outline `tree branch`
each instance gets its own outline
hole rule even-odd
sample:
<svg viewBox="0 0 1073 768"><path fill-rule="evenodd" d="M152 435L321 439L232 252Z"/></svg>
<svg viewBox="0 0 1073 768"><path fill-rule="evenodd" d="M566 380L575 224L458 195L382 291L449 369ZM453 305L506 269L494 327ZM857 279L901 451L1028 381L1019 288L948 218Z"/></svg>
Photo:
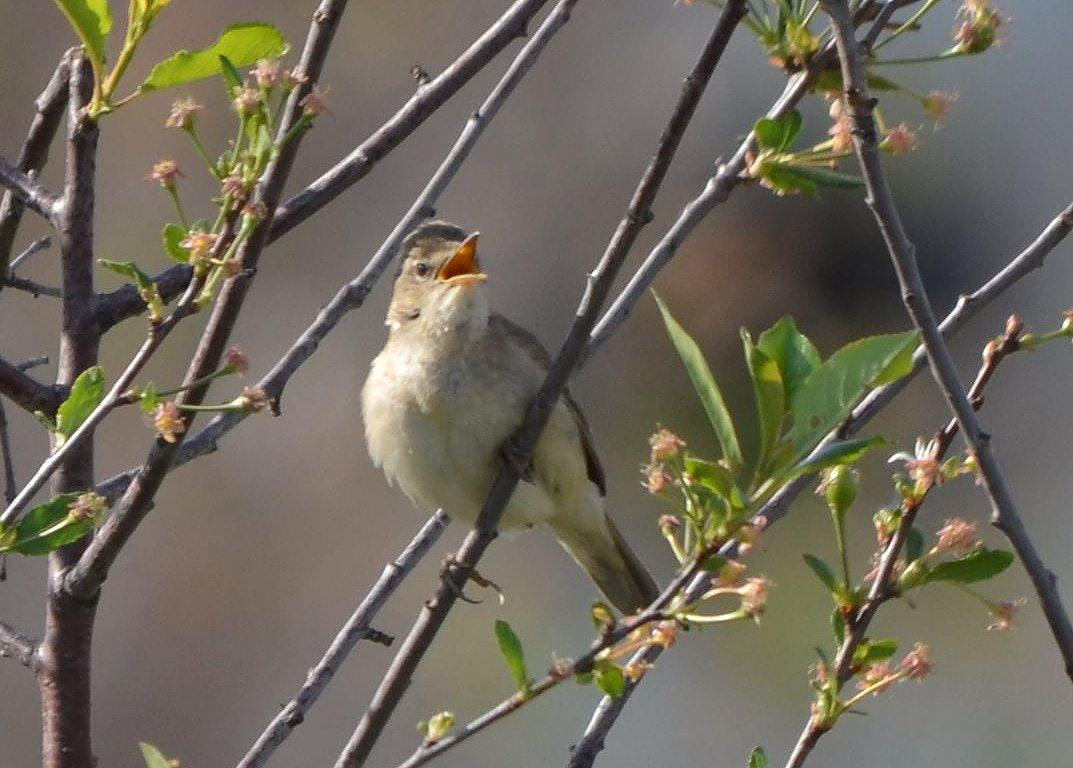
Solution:
<svg viewBox="0 0 1073 768"><path fill-rule="evenodd" d="M271 227L269 242L273 242L310 217L367 175L384 158L407 138L477 73L514 40L525 35L528 23L549 0L517 0L514 4L441 74L421 87L394 115L342 160L303 190L278 207ZM98 298L98 320L103 330L121 321L145 312L145 304L131 287L124 287ZM164 294L164 286L181 283L189 273L189 267L177 264L155 278Z"/></svg>
<svg viewBox="0 0 1073 768"><path fill-rule="evenodd" d="M7 623L0 621L0 657L8 657L13 658L23 665L36 672L39 666L38 651L38 642L34 639L21 633Z"/></svg>
<svg viewBox="0 0 1073 768"><path fill-rule="evenodd" d="M63 55L48 84L35 101L36 112L16 162L17 169L24 173L39 172L47 161L48 151L58 129L68 100L68 85L72 58L75 54L73 48ZM8 191L0 201L0 277L8 277L8 260L13 249L16 235L22 218L23 204Z"/></svg>
<svg viewBox="0 0 1073 768"><path fill-rule="evenodd" d="M84 112L92 92L92 75L88 61L80 57L72 62L67 115L66 175L62 202L55 206L55 223L59 238L63 292L60 345L58 360L58 385L70 386L78 375L97 362L99 339L92 317L94 257L93 218L95 203L95 170L98 127ZM40 666L37 677L41 700L44 768L80 768L94 764L91 727L91 651L96 599L77 599L62 589L63 577L85 549L87 538L50 553L45 632L40 648ZM85 439L58 468L53 480L54 494L93 488L94 447L92 439Z"/></svg>
<svg viewBox="0 0 1073 768"><path fill-rule="evenodd" d="M440 510L429 519L399 557L385 567L380 577L336 637L318 664L311 669L304 684L295 696L277 715L238 764L236 768L257 768L263 766L296 726L302 723L307 712L314 705L346 658L358 642L373 635L372 621L388 599L424 556L439 539L451 520Z"/></svg>
<svg viewBox="0 0 1073 768"><path fill-rule="evenodd" d="M6 187L18 202L51 222L57 214L56 209L59 201L56 195L5 159L0 156L0 186Z"/></svg>
<svg viewBox="0 0 1073 768"><path fill-rule="evenodd" d="M40 411L51 417L55 415L57 409L63 398L59 390L39 382L16 365L0 357L0 393L9 398L21 408L30 413Z"/></svg>
<svg viewBox="0 0 1073 768"><path fill-rule="evenodd" d="M884 240L898 279L904 304L913 322L920 330L933 375L979 464L981 476L992 506L992 523L1007 536L1032 580L1065 666L1066 673L1073 681L1073 627L1057 593L1055 576L1044 565L1028 535L990 446L990 436L984 433L967 398L955 364L938 328L920 274L914 251L888 186L879 156L876 128L873 116L874 101L869 97L865 70L855 38L847 0L820 0L832 21L841 61L846 103L854 124L854 145L866 184L866 202L872 211Z"/></svg>

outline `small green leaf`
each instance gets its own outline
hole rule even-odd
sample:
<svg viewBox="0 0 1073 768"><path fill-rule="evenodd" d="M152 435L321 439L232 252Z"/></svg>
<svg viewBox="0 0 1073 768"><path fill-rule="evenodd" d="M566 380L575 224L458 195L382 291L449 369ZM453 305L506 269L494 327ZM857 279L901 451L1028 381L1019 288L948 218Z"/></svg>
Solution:
<svg viewBox="0 0 1073 768"><path fill-rule="evenodd" d="M135 282L139 290L152 289L153 283L152 278L148 275L132 262L119 262L106 259L98 259L98 263L102 266L110 270L128 278Z"/></svg>
<svg viewBox="0 0 1073 768"><path fill-rule="evenodd" d="M250 66L260 59L279 57L287 51L288 46L279 29L272 25L260 23L244 23L229 26L212 46L196 51L181 50L154 67L139 90L147 91L176 86L216 75L225 70L221 62L221 57L226 57L234 66L243 67Z"/></svg>
<svg viewBox="0 0 1073 768"><path fill-rule="evenodd" d="M818 187L826 187L848 189L858 188L864 184L863 179L854 175L843 173L819 166L770 160L764 164L764 178L778 180L780 187L785 186L788 192L800 191L810 195L814 195Z"/></svg>
<svg viewBox="0 0 1073 768"><path fill-rule="evenodd" d="M139 392L139 402L141 410L146 414L151 414L162 401L158 394L157 389L154 383L150 382Z"/></svg>
<svg viewBox="0 0 1073 768"><path fill-rule="evenodd" d="M922 555L924 551L924 536L918 528L913 527L908 534L906 544L906 557L907 563L911 563L919 559Z"/></svg>
<svg viewBox="0 0 1073 768"><path fill-rule="evenodd" d="M241 73L226 55L221 55L219 58L221 70L220 71L221 76L228 88L229 92L232 92L243 87L243 78Z"/></svg>
<svg viewBox="0 0 1073 768"><path fill-rule="evenodd" d="M182 264L188 264L190 259L190 252L179 244L188 236L188 231L178 225L173 223L169 223L164 226L161 234L164 247L166 252L171 259Z"/></svg>
<svg viewBox="0 0 1073 768"><path fill-rule="evenodd" d="M620 668L614 664L605 662L595 667L593 671L595 683L602 692L613 699L621 698L626 689L626 681L625 676Z"/></svg>
<svg viewBox="0 0 1073 768"><path fill-rule="evenodd" d="M762 118L753 125L758 144L764 149L770 149L777 153L784 153L790 148L800 132L802 124L801 114L797 110L793 110L781 118Z"/></svg>
<svg viewBox="0 0 1073 768"><path fill-rule="evenodd" d="M878 435L871 438L835 441L827 445L814 455L804 459L779 476L779 485L784 484L801 475L812 474L832 466L852 464L859 460L866 452L875 446L885 444L885 440Z"/></svg>
<svg viewBox="0 0 1073 768"><path fill-rule="evenodd" d="M817 194L818 186L816 182L806 175L798 172L796 166L771 158L767 158L758 164L755 171L756 176L763 180L764 185L772 190L776 195L781 196L792 194L804 194L812 198Z"/></svg>
<svg viewBox="0 0 1073 768"><path fill-rule="evenodd" d="M520 691L527 694L531 685L526 671L522 643L512 628L505 620L495 620L495 632L500 650Z"/></svg>
<svg viewBox="0 0 1073 768"><path fill-rule="evenodd" d="M56 422L57 445L61 444L75 432L101 402L104 395L105 382L103 370L100 366L92 366L80 374L76 379L67 398L58 408Z"/></svg>
<svg viewBox="0 0 1073 768"><path fill-rule="evenodd" d="M736 489L734 478L728 470L721 464L697 458L691 455L686 455L683 462L683 467L695 484L708 489L723 499L731 499Z"/></svg>
<svg viewBox="0 0 1073 768"><path fill-rule="evenodd" d="M172 768L172 764L156 746L146 742L138 742L147 768Z"/></svg>
<svg viewBox="0 0 1073 768"><path fill-rule="evenodd" d="M841 606L836 605L832 612L831 622L832 628L836 643L840 644L844 641L846 628L845 617Z"/></svg>
<svg viewBox="0 0 1073 768"><path fill-rule="evenodd" d="M685 367L696 392L702 403L725 457L734 469L743 465L743 459L738 437L731 416L712 373L697 344L677 322L657 294L653 294L662 315L669 336Z"/></svg>
<svg viewBox="0 0 1073 768"><path fill-rule="evenodd" d="M44 555L78 540L93 530L95 523L91 520L75 520L70 515L69 506L79 497L80 493L63 493L45 503L34 507L19 522L15 528L15 537L6 550L30 556Z"/></svg>
<svg viewBox="0 0 1073 768"><path fill-rule="evenodd" d="M760 446L756 466L756 474L758 478L767 474L786 419L786 410L785 387L778 363L756 346L747 332L743 328L741 333L747 365L750 371L758 416L758 428L760 435Z"/></svg>
<svg viewBox="0 0 1073 768"><path fill-rule="evenodd" d="M834 92L842 90L842 76L839 68L824 70L815 81L814 90L824 92ZM871 73L867 73L867 82L870 90L877 91L896 91L903 90L902 86L896 82L885 77Z"/></svg>
<svg viewBox="0 0 1073 768"><path fill-rule="evenodd" d="M915 347L917 340L916 331L869 337L851 343L838 350L804 381L790 404L790 411L794 422L788 436L799 456L807 454L818 441L844 419L871 387L893 367L898 368L897 361L903 359L907 348Z"/></svg>
<svg viewBox="0 0 1073 768"><path fill-rule="evenodd" d="M834 574L824 560L816 556L806 553L803 557L807 565L829 591L833 594L839 593L840 589Z"/></svg>
<svg viewBox="0 0 1073 768"><path fill-rule="evenodd" d="M778 364L785 389L787 403L791 400L802 383L823 362L819 352L808 338L798 330L792 316L783 316L770 328L761 333L755 346Z"/></svg>
<svg viewBox="0 0 1073 768"><path fill-rule="evenodd" d="M747 768L767 768L768 764L768 758L764 749L760 746L756 746L751 750L747 764Z"/></svg>
<svg viewBox="0 0 1073 768"><path fill-rule="evenodd" d="M56 0L57 4L65 15L85 48L86 54L90 61L97 76L101 74L107 58L106 46L113 22L110 12L108 0Z"/></svg>
<svg viewBox="0 0 1073 768"><path fill-rule="evenodd" d="M869 665L888 660L897 652L898 644L897 639L889 639L875 640L865 639L854 652L853 661L855 665Z"/></svg>
<svg viewBox="0 0 1073 768"><path fill-rule="evenodd" d="M728 561L726 557L721 555L716 554L710 556L700 563L698 567L703 571L716 574L720 573Z"/></svg>
<svg viewBox="0 0 1073 768"><path fill-rule="evenodd" d="M932 568L926 577L927 582L942 581L965 584L979 582L992 578L1006 570L1013 562L1014 556L1011 552L1000 550L990 550L981 548L957 560L940 563Z"/></svg>

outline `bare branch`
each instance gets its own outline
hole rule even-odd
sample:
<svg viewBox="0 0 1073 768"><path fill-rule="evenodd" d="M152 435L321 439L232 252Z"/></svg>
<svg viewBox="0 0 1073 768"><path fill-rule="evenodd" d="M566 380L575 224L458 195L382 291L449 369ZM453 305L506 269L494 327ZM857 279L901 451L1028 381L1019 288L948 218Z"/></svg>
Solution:
<svg viewBox="0 0 1073 768"><path fill-rule="evenodd" d="M387 600L423 557L439 539L451 519L440 510L431 517L399 556L385 567L380 577L336 637L318 664L310 670L305 683L294 697L273 720L238 764L236 768L257 768L263 766L296 726L303 722L306 713L314 705L346 658L359 641L373 635L372 622Z"/></svg>
<svg viewBox="0 0 1073 768"><path fill-rule="evenodd" d="M406 138L512 41L525 35L528 23L549 0L516 0L472 45L438 76L420 87L413 97L374 133L345 158L303 190L281 205L273 222L270 239L274 241L314 214L371 171L380 160Z"/></svg>
<svg viewBox="0 0 1073 768"><path fill-rule="evenodd" d="M1023 563L1037 592L1069 677L1073 680L1073 627L1057 592L1055 576L1044 565L1027 532L990 447L990 438L982 429L968 400L956 366L936 322L920 274L914 251L888 186L879 156L876 125L872 113L874 103L869 96L865 70L855 38L847 0L820 0L832 21L841 61L846 103L854 123L854 145L866 184L866 202L873 212L893 264L907 311L920 331L932 372L967 441L978 461L983 482L992 504L992 522L1007 536Z"/></svg>
<svg viewBox="0 0 1073 768"><path fill-rule="evenodd" d="M33 671L37 670L39 662L38 655L38 642L34 639L19 632L7 623L0 621L0 657L8 657L13 658Z"/></svg>
<svg viewBox="0 0 1073 768"><path fill-rule="evenodd" d="M127 319L141 315L146 311L146 304L135 285L128 283L113 291L99 294L95 306L95 317L99 331L104 333L114 326ZM152 278L159 290L163 301L167 303L182 295L189 285L193 274L193 269L190 265L176 264Z"/></svg>
<svg viewBox="0 0 1073 768"><path fill-rule="evenodd" d="M5 408L0 400L0 451L3 455L4 485L4 497L6 502L10 502L14 497L17 491L17 484L14 469L9 431Z"/></svg>
<svg viewBox="0 0 1073 768"><path fill-rule="evenodd" d="M51 247L51 237L43 237L33 242L28 246L15 258L10 263L9 270L12 272L32 256Z"/></svg>
<svg viewBox="0 0 1073 768"><path fill-rule="evenodd" d="M39 172L47 161L48 151L58 129L68 100L68 83L72 58L75 54L72 49L63 55L48 84L35 101L36 112L16 162L16 167L24 173ZM12 251L23 211L23 203L8 191L0 202L0 265L6 265ZM8 275L9 270L6 266L0 269L0 276Z"/></svg>
<svg viewBox="0 0 1073 768"><path fill-rule="evenodd" d="M39 382L16 365L0 357L0 392L28 412L40 411L53 417L63 398L58 390Z"/></svg>
<svg viewBox="0 0 1073 768"><path fill-rule="evenodd" d="M18 202L43 217L51 221L55 215L58 199L56 195L5 159L0 156L0 186L6 187Z"/></svg>

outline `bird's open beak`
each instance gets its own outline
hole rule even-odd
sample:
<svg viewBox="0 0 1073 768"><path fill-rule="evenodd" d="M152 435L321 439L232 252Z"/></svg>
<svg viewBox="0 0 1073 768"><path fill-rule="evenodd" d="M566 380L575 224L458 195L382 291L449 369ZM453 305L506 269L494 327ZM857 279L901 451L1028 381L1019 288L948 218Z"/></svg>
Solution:
<svg viewBox="0 0 1073 768"><path fill-rule="evenodd" d="M437 280L456 285L466 285L481 282L487 279L487 275L480 271L477 260L477 244L479 233L470 234L453 255L443 264L437 275Z"/></svg>

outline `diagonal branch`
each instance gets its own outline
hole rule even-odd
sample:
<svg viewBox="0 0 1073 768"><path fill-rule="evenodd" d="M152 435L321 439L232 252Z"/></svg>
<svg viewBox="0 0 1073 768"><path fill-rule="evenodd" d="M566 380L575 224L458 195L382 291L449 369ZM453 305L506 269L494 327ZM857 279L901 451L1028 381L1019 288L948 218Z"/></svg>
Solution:
<svg viewBox="0 0 1073 768"><path fill-rule="evenodd" d="M405 140L437 110L514 40L525 35L527 24L549 0L517 0L472 45L438 76L425 84L390 118L346 157L303 190L279 206L271 227L269 242L273 242L310 217L367 175L385 157ZM121 321L141 314L146 310L143 302L132 287L125 287L98 297L98 322L104 330ZM154 278L165 294L165 285L180 284L188 278L190 268L177 264Z"/></svg>
<svg viewBox="0 0 1073 768"><path fill-rule="evenodd" d="M1036 590L1069 677L1073 680L1073 627L1057 592L1055 576L1045 566L1025 528L990 446L990 436L984 433L967 397L956 366L937 325L917 264L914 247L909 239L887 183L880 159L873 115L874 102L869 96L865 70L855 38L847 0L820 0L831 19L836 37L842 69L846 103L854 123L854 145L866 184L866 202L873 212L894 267L908 314L919 329L933 375L979 465L981 476L992 506L992 523L1007 536L1020 558Z"/></svg>
<svg viewBox="0 0 1073 768"><path fill-rule="evenodd" d="M48 151L58 129L68 100L68 86L73 50L69 50L63 55L48 84L35 101L36 112L16 162L16 167L24 173L39 172L47 161ZM0 277L8 274L7 266L22 216L23 204L8 191L0 203Z"/></svg>
<svg viewBox="0 0 1073 768"><path fill-rule="evenodd" d="M399 556L385 567L379 579L340 631L323 657L309 672L306 681L297 694L277 715L238 764L236 768L257 768L263 766L296 726L302 723L307 712L316 702L346 658L360 640L374 637L372 621L388 599L417 564L438 540L450 522L450 518L440 510L431 517Z"/></svg>
<svg viewBox="0 0 1073 768"><path fill-rule="evenodd" d="M39 662L38 655L39 643L35 639L21 633L7 623L0 621L0 657L8 657L13 658L33 671L37 670Z"/></svg>
<svg viewBox="0 0 1073 768"><path fill-rule="evenodd" d="M21 408L30 413L40 411L50 416L54 416L59 405L63 399L59 390L39 382L18 366L0 357L0 393L9 398Z"/></svg>
<svg viewBox="0 0 1073 768"><path fill-rule="evenodd" d="M56 217L59 200L56 194L46 188L4 158L0 156L0 186L6 187L14 197L16 201L43 217L51 221Z"/></svg>

